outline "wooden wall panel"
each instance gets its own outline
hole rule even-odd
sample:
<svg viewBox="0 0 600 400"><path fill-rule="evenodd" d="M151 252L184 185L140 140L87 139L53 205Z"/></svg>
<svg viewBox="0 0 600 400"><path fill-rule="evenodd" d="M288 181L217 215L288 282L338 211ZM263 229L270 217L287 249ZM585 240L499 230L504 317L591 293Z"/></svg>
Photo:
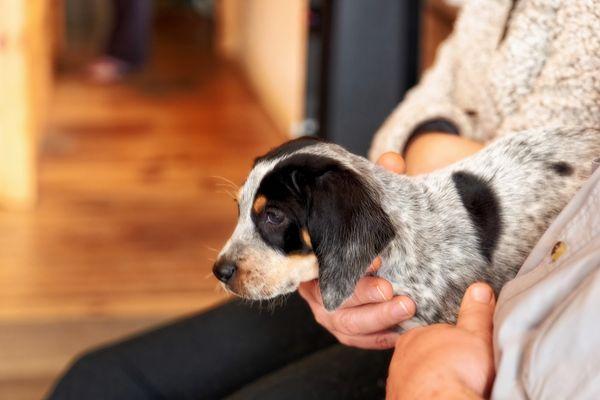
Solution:
<svg viewBox="0 0 600 400"><path fill-rule="evenodd" d="M50 91L51 73L51 22L49 10L52 3L46 0L0 0L0 77L0 205L6 207L30 207L36 202L36 161L37 139L44 120Z"/></svg>
<svg viewBox="0 0 600 400"><path fill-rule="evenodd" d="M290 134L297 123L302 121L304 113L304 93L306 66L308 0L220 0L217 4L217 46L222 54L239 62L266 110L281 131Z"/></svg>

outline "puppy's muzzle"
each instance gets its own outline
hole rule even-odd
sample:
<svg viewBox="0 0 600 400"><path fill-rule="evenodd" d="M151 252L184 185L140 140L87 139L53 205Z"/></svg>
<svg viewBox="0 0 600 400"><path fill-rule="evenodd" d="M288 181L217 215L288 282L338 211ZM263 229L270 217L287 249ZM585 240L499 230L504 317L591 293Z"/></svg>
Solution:
<svg viewBox="0 0 600 400"><path fill-rule="evenodd" d="M220 281L224 283L228 283L232 279L235 274L237 267L235 263L225 259L220 259L213 265L213 273Z"/></svg>

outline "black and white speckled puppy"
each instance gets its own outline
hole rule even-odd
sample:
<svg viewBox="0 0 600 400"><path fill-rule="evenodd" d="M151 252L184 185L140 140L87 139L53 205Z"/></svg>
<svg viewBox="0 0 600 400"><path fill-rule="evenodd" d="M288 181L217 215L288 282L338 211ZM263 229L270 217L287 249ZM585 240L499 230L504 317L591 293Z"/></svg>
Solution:
<svg viewBox="0 0 600 400"><path fill-rule="evenodd" d="M325 307L332 311L353 293L356 284L376 256L382 256L382 265L377 274L392 282L395 294L406 294L416 301L417 315L403 327L454 320L464 291L473 281L487 281L498 292L506 281L512 278L540 236L589 175L592 160L600 154L600 131L593 129L544 129L517 133L497 140L475 155L439 171L416 177L396 175L336 145L311 139L298 139L280 146L257 160L247 180L238 194L240 216L235 231L221 252L214 268L215 275L235 294L250 299L266 299L294 291L301 282L318 278Z"/></svg>

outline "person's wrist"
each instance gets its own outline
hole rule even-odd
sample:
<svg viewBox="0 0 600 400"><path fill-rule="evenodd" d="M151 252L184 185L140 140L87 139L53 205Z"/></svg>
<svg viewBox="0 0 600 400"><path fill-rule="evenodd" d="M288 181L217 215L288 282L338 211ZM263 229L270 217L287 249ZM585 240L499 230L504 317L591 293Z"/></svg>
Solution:
<svg viewBox="0 0 600 400"><path fill-rule="evenodd" d="M438 389L432 390L428 393L425 393L421 396L415 397L415 399L421 399L425 398L430 399L457 400L480 400L484 399L467 386L456 381L450 381L445 383L445 386L438 386L443 388L443 390Z"/></svg>
<svg viewBox="0 0 600 400"><path fill-rule="evenodd" d="M417 135L410 140L407 144L404 151L404 159L406 163L406 171L407 175L415 175L430 172L448 165L467 157L480 150L483 146L482 144L453 134L442 132L426 132Z"/></svg>
<svg viewBox="0 0 600 400"><path fill-rule="evenodd" d="M465 384L458 378L449 374L440 374L434 377L429 373L418 374L407 378L404 383L409 385L397 391L387 391L386 400L391 400L402 399L406 400L421 399L467 400L484 399L482 397ZM428 377L426 381L420 381L416 378L420 376Z"/></svg>

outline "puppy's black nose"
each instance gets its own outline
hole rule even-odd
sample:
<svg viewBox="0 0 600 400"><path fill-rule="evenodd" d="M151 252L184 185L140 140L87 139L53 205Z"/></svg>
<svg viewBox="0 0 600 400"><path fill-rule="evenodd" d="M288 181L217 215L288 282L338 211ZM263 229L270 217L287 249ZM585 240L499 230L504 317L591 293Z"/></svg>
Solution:
<svg viewBox="0 0 600 400"><path fill-rule="evenodd" d="M214 274L221 282L226 283L232 278L236 270L236 266L235 263L224 260L219 260L214 264L213 269Z"/></svg>

